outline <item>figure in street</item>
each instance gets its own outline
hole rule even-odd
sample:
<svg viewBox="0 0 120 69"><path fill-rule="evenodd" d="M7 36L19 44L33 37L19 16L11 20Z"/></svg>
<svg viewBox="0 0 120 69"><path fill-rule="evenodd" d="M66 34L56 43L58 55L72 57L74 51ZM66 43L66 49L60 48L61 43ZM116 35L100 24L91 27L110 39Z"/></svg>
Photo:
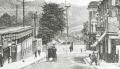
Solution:
<svg viewBox="0 0 120 69"><path fill-rule="evenodd" d="M71 53L73 50L73 42L72 41L70 47L69 48Z"/></svg>
<svg viewBox="0 0 120 69"><path fill-rule="evenodd" d="M0 55L0 65L2 68L3 64L3 57L1 53Z"/></svg>
<svg viewBox="0 0 120 69"><path fill-rule="evenodd" d="M92 65L95 61L96 66L97 64L97 57L94 51L91 56L91 61L92 59L91 64Z"/></svg>
<svg viewBox="0 0 120 69"><path fill-rule="evenodd" d="M37 51L35 51L35 52L34 55L35 53L35 58L37 58Z"/></svg>
<svg viewBox="0 0 120 69"><path fill-rule="evenodd" d="M41 51L41 50L38 50L38 54L40 57Z"/></svg>

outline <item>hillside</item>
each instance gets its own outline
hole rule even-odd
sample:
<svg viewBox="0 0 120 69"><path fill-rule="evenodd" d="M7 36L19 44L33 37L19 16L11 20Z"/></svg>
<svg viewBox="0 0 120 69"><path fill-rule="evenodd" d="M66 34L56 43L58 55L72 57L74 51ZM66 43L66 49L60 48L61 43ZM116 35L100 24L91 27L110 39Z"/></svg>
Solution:
<svg viewBox="0 0 120 69"><path fill-rule="evenodd" d="M20 12L21 13L20 16L22 13L22 2L19 1L21 0L0 0L0 13L1 11L0 16L4 13L6 12L12 15L15 15L16 7L17 4L18 6L18 12ZM41 11L41 7L44 3L45 4L44 0L34 0L36 1L29 2L25 2L25 11L34 11L39 10L39 7Z"/></svg>
<svg viewBox="0 0 120 69"><path fill-rule="evenodd" d="M70 13L69 22L69 27L70 27L69 31L74 34L80 34L80 32L83 27L83 23L87 21L88 20L88 16L89 14L88 13L87 6L78 6L72 5L70 9Z"/></svg>
<svg viewBox="0 0 120 69"><path fill-rule="evenodd" d="M71 11L70 20L71 25L70 23L71 27L75 27L76 26L81 25L86 21L88 20L88 11L86 6L81 6L83 7L79 6L72 5L70 11Z"/></svg>

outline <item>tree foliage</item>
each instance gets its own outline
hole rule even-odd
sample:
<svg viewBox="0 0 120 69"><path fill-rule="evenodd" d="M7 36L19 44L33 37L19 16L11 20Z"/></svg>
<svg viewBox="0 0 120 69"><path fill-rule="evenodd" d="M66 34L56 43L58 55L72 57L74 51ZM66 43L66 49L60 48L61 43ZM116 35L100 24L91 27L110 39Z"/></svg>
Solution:
<svg viewBox="0 0 120 69"><path fill-rule="evenodd" d="M85 44L88 44L89 43L89 39L88 28L88 22L86 22L83 24L83 28L81 32L82 34L81 40L84 41Z"/></svg>
<svg viewBox="0 0 120 69"><path fill-rule="evenodd" d="M11 16L9 14L5 13L0 17L0 20L1 26L7 26L7 27L11 26L12 20L11 21Z"/></svg>
<svg viewBox="0 0 120 69"><path fill-rule="evenodd" d="M39 21L40 25L40 29L41 27L42 29L43 30L39 29L39 33L38 37L41 37L43 39L43 43L45 44L49 42L50 40L51 42L52 37L53 39L55 35L59 33L59 32L64 30L65 25L64 10L65 9L61 8L58 4L52 3L48 3L50 4L45 4L43 7L43 11L42 18L40 18L40 23ZM41 32L42 30L42 34Z"/></svg>
<svg viewBox="0 0 120 69"><path fill-rule="evenodd" d="M16 25L16 16L12 15L14 16L9 15L8 13L4 13L0 18L0 27L12 27Z"/></svg>

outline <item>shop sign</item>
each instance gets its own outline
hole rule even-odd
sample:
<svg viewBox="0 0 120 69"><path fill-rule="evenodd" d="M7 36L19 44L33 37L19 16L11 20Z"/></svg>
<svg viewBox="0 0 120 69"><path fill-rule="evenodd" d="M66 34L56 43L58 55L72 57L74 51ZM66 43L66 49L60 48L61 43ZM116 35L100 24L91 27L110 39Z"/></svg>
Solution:
<svg viewBox="0 0 120 69"><path fill-rule="evenodd" d="M111 51L111 39L109 39L108 42L108 52L110 55Z"/></svg>
<svg viewBox="0 0 120 69"><path fill-rule="evenodd" d="M112 5L115 6L116 4L116 0L112 0Z"/></svg>
<svg viewBox="0 0 120 69"><path fill-rule="evenodd" d="M21 52L21 43L19 44L17 44L17 53Z"/></svg>
<svg viewBox="0 0 120 69"><path fill-rule="evenodd" d="M41 39L36 39L37 41L37 48L40 50L42 46L42 39L40 38Z"/></svg>
<svg viewBox="0 0 120 69"><path fill-rule="evenodd" d="M104 31L104 27L96 27L96 31Z"/></svg>
<svg viewBox="0 0 120 69"><path fill-rule="evenodd" d="M16 52L16 45L12 45L12 50L10 51L15 52Z"/></svg>
<svg viewBox="0 0 120 69"><path fill-rule="evenodd" d="M108 17L108 24L109 32L118 32L119 30L119 26L118 28L119 24L119 21L118 23L117 17Z"/></svg>
<svg viewBox="0 0 120 69"><path fill-rule="evenodd" d="M36 46L37 42L35 39L33 42L32 40L32 45L34 53L37 49L37 44Z"/></svg>

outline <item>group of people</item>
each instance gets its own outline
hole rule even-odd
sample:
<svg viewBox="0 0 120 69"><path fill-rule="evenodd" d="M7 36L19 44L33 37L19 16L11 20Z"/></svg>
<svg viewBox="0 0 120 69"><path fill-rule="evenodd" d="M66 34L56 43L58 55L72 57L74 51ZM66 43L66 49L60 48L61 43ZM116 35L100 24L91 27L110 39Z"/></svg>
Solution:
<svg viewBox="0 0 120 69"><path fill-rule="evenodd" d="M52 45L54 46L49 47L48 50L48 57L47 58L49 62L50 58L52 58L52 61L56 61L57 59L57 52L56 54L57 50L55 46L55 44Z"/></svg>

